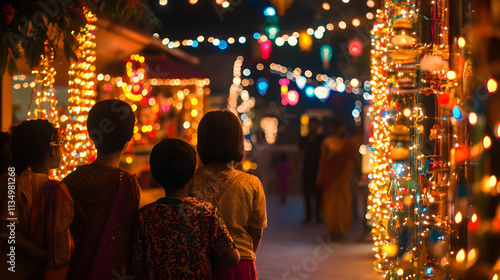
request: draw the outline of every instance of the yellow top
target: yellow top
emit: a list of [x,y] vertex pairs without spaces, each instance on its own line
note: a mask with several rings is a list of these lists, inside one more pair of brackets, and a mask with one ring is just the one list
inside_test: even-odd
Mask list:
[[265,228],[267,224],[266,204],[264,192],[261,182],[256,176],[234,169],[231,165],[218,163],[209,165],[199,168],[196,172],[189,191],[191,195],[213,204],[217,207],[220,212],[238,250],[242,260],[255,260],[255,254],[253,250],[253,241],[247,230],[248,227],[260,228]]

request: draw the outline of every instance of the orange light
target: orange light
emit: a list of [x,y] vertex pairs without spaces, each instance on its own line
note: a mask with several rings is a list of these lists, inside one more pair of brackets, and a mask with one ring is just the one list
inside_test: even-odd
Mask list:
[[329,3],[325,2],[322,4],[322,8],[325,10],[330,10],[330,8],[331,8]]
[[461,36],[458,40],[458,45],[460,48],[464,48],[466,43],[465,39],[462,37]]

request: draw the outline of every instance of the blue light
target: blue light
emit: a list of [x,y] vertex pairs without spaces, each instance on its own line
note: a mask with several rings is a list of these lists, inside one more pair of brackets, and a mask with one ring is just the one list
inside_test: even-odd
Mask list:
[[309,97],[313,97],[314,95],[314,87],[310,86],[307,86],[305,90],[306,96]]
[[226,49],[228,45],[227,41],[223,40],[220,40],[219,45],[218,44],[219,49],[224,50]]
[[196,40],[194,40],[192,44],[192,47],[195,48],[199,46],[199,42]]
[[257,40],[261,37],[260,33],[256,32],[253,34],[253,38],[256,40]]
[[276,16],[276,10],[272,7],[268,7],[263,11],[265,12],[263,12],[266,17],[269,17]]
[[266,94],[269,87],[269,86],[268,82],[266,78],[261,78],[257,80],[257,89],[260,95],[263,96]]
[[433,273],[433,268],[431,267],[427,267],[425,270],[425,274],[428,275],[432,275]]
[[456,106],[455,106],[452,111],[453,118],[454,117],[456,118],[454,119],[461,120],[462,118],[462,113],[460,109]]
[[394,166],[394,171],[396,175],[401,176],[403,173],[405,169],[405,167],[404,163],[395,163]]

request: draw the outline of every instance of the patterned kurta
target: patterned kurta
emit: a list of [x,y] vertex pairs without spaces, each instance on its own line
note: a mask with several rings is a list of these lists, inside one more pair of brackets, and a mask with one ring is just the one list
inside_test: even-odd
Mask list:
[[199,168],[196,172],[193,181],[191,185],[190,194],[203,200],[214,204],[221,213],[225,223],[238,249],[242,260],[255,260],[255,254],[253,250],[253,241],[247,230],[249,226],[255,228],[261,229],[267,227],[266,202],[263,187],[260,181],[256,176],[234,169],[231,165],[223,163],[215,163]]
[[236,248],[223,222],[220,214],[213,205],[194,198],[188,197],[183,200],[168,198],[163,198],[140,209],[138,215],[134,235],[134,243],[132,253],[133,260],[143,262],[145,267],[147,279],[168,279],[172,280],[203,279],[212,279],[211,251],[221,257],[228,249]]

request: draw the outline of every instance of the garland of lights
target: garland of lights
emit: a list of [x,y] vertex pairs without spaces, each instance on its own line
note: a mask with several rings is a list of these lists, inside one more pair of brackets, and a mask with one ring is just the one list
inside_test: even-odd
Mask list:
[[[205,36],[199,36],[195,39],[171,40],[168,38],[163,38],[161,43],[172,49],[181,47],[190,47],[197,48],[202,42],[207,42],[224,51],[228,46],[236,43],[245,44],[249,37],[257,41],[266,41],[269,37],[258,32],[255,32],[251,37],[247,35],[242,35],[224,38],[219,37],[209,36],[205,41]],[[288,43],[288,45],[294,47],[298,45],[300,46],[299,42],[302,37],[307,37],[307,40],[312,42],[312,35],[315,39],[319,40],[323,38],[326,31],[334,32],[336,25],[340,30],[344,30],[347,28],[347,24],[344,20],[337,23],[329,23],[325,25],[320,25],[315,28],[308,28],[306,31],[300,30],[288,32],[276,37],[273,41],[276,46],[280,47]],[[354,18],[351,22],[352,26],[357,28],[361,25],[361,21],[357,18]],[[373,13],[369,12],[366,14],[367,20],[372,20],[374,17]],[[159,38],[159,34],[155,33],[152,37]]]
[[373,97],[373,101],[372,105],[369,109],[369,115],[373,125],[373,132],[369,140],[372,150],[371,157],[373,173],[371,174],[369,188],[370,194],[368,198],[369,203],[367,211],[367,218],[371,220],[372,230],[372,234],[375,246],[374,250],[376,259],[375,266],[378,271],[385,271],[389,265],[388,257],[394,256],[396,248],[388,243],[389,237],[387,226],[388,216],[390,205],[387,195],[387,190],[389,182],[389,171],[390,167],[388,155],[391,146],[389,136],[389,126],[387,122],[389,107],[389,103],[388,98],[389,94],[387,78],[388,65],[385,56],[387,51],[389,28],[388,18],[385,10],[379,10],[377,14],[377,24],[375,24],[372,31],[371,72],[372,77],[371,90]]
[[118,84],[119,87],[121,87],[126,97],[132,101],[135,102],[142,100],[142,99],[150,94],[148,88],[143,86],[144,82],[146,78],[145,63],[145,58],[137,54],[133,54],[127,59],[126,64],[126,73],[129,80],[129,84],[123,81]]
[[96,45],[95,40],[95,36],[96,26],[93,24],[97,21],[96,17],[90,10],[84,11],[87,23],[74,38],[80,43],[76,53],[78,60],[71,63],[69,72],[70,78],[69,82],[68,115],[68,119],[62,119],[61,122],[67,121],[67,131],[66,142],[64,148],[63,161],[65,164],[55,171],[58,173],[53,175],[60,180],[73,171],[79,166],[90,162],[94,160],[96,156],[96,152],[93,145],[88,136],[86,122],[88,114],[91,108],[95,103],[96,92],[95,89],[95,64],[96,56],[95,49]]
[[32,99],[30,103],[34,102],[35,104],[33,111],[29,110],[28,113],[28,119],[47,119],[57,125],[58,121],[58,114],[56,109],[57,101],[55,96],[55,92],[53,87],[55,80],[56,71],[51,65],[54,60],[54,50],[47,40],[44,44],[44,52],[38,66],[32,70],[32,74],[36,75],[36,79],[33,85],[33,90]]

